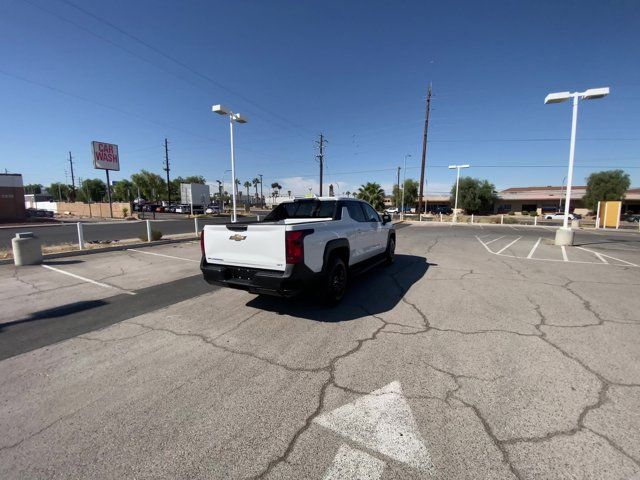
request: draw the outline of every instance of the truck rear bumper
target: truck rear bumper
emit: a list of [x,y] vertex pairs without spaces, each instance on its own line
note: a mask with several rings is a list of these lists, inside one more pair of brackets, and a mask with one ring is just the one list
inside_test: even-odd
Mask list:
[[207,263],[203,258],[200,265],[205,281],[211,284],[246,290],[253,293],[289,297],[296,295],[302,291],[319,278],[319,274],[313,272],[303,264],[287,265],[285,272],[250,268],[238,267]]

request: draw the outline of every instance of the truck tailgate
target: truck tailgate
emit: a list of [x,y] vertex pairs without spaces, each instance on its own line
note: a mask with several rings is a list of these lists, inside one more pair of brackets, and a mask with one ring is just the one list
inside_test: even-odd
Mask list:
[[204,249],[206,261],[210,263],[284,271],[286,266],[285,239],[285,226],[274,224],[250,224],[246,225],[236,224],[229,228],[225,225],[208,225],[204,227]]

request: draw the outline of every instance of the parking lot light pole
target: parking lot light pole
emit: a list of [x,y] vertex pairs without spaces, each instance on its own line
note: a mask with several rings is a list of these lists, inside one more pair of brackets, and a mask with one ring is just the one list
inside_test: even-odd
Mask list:
[[406,154],[404,157],[403,181],[402,190],[401,212],[401,220],[404,220],[405,207],[404,206],[405,195],[406,183],[406,164],[407,158],[412,156],[409,154]]
[[457,170],[456,179],[456,187],[454,205],[454,213],[453,222],[457,224],[457,217],[458,193],[459,187],[460,169],[467,168],[471,166],[466,164],[464,165],[449,165],[448,168]]
[[563,224],[562,228],[558,229],[556,233],[555,245],[573,245],[574,232],[570,229],[568,224],[571,195],[572,181],[574,160],[576,129],[577,127],[578,99],[589,100],[602,98],[608,95],[610,91],[609,87],[589,89],[583,92],[562,92],[552,93],[546,96],[544,103],[546,104],[563,102],[572,99],[573,103],[572,122],[570,144],[569,163],[567,177],[567,182],[565,192],[565,200]]
[[232,199],[232,215],[231,220],[233,224],[237,221],[236,210],[236,187],[235,189],[236,181],[235,170],[234,145],[233,126],[234,122],[243,124],[247,123],[247,119],[238,113],[234,113],[225,107],[219,104],[212,106],[212,111],[220,115],[228,115],[230,124],[230,141],[231,163]]

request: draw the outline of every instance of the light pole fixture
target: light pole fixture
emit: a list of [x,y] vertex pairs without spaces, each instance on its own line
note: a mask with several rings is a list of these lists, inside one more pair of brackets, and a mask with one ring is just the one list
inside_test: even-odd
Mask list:
[[234,145],[233,126],[234,122],[242,124],[247,123],[247,118],[238,113],[234,113],[222,105],[218,104],[212,106],[212,111],[220,115],[225,115],[229,117],[230,127],[230,141],[231,163],[232,199],[232,215],[231,220],[234,224],[237,220],[236,211],[236,190],[235,185],[236,179],[235,172]]
[[456,179],[456,187],[454,205],[454,213],[453,222],[456,223],[457,221],[458,207],[457,209],[458,201],[459,180],[460,176],[460,170],[466,168],[470,167],[469,163],[464,165],[449,165],[448,168],[457,170]]
[[406,154],[404,157],[403,181],[402,190],[401,212],[401,219],[404,220],[405,207],[404,204],[405,197],[406,181],[406,164],[407,158],[412,156],[409,154]]
[[568,223],[571,195],[572,182],[574,159],[576,130],[577,126],[578,100],[581,99],[586,100],[599,99],[608,95],[610,91],[609,87],[598,88],[590,89],[583,92],[562,92],[552,93],[546,96],[544,102],[545,104],[558,103],[573,99],[573,109],[568,172],[567,177],[567,183],[565,193],[565,203],[563,225],[556,233],[555,245],[573,245],[574,232],[569,228]]

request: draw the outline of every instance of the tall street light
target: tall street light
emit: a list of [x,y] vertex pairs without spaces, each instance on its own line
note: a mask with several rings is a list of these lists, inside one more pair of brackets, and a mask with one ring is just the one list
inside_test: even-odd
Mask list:
[[573,109],[569,159],[569,163],[567,179],[563,225],[556,233],[555,245],[573,245],[574,233],[569,227],[568,222],[571,196],[576,130],[577,123],[578,103],[579,99],[587,100],[603,98],[608,95],[610,91],[609,87],[601,88],[589,89],[583,92],[561,92],[548,94],[544,101],[545,104],[558,103],[573,99]]
[[457,208],[458,202],[459,179],[460,177],[460,169],[468,168],[471,166],[467,164],[463,165],[451,165],[447,167],[450,169],[455,169],[457,170],[456,181],[456,185],[454,210],[454,214],[453,221],[457,223],[458,206]]
[[404,220],[405,207],[404,206],[405,195],[406,183],[406,164],[407,158],[412,156],[410,154],[406,154],[404,157],[404,161],[403,180],[402,191],[401,212],[401,219]]
[[228,115],[230,124],[230,144],[231,158],[232,204],[232,215],[231,220],[234,224],[237,220],[236,211],[236,189],[235,187],[236,183],[234,153],[234,147],[233,126],[234,122],[244,124],[242,123],[247,123],[247,119],[238,113],[234,113],[227,108],[219,104],[212,106],[212,111],[220,115]]

